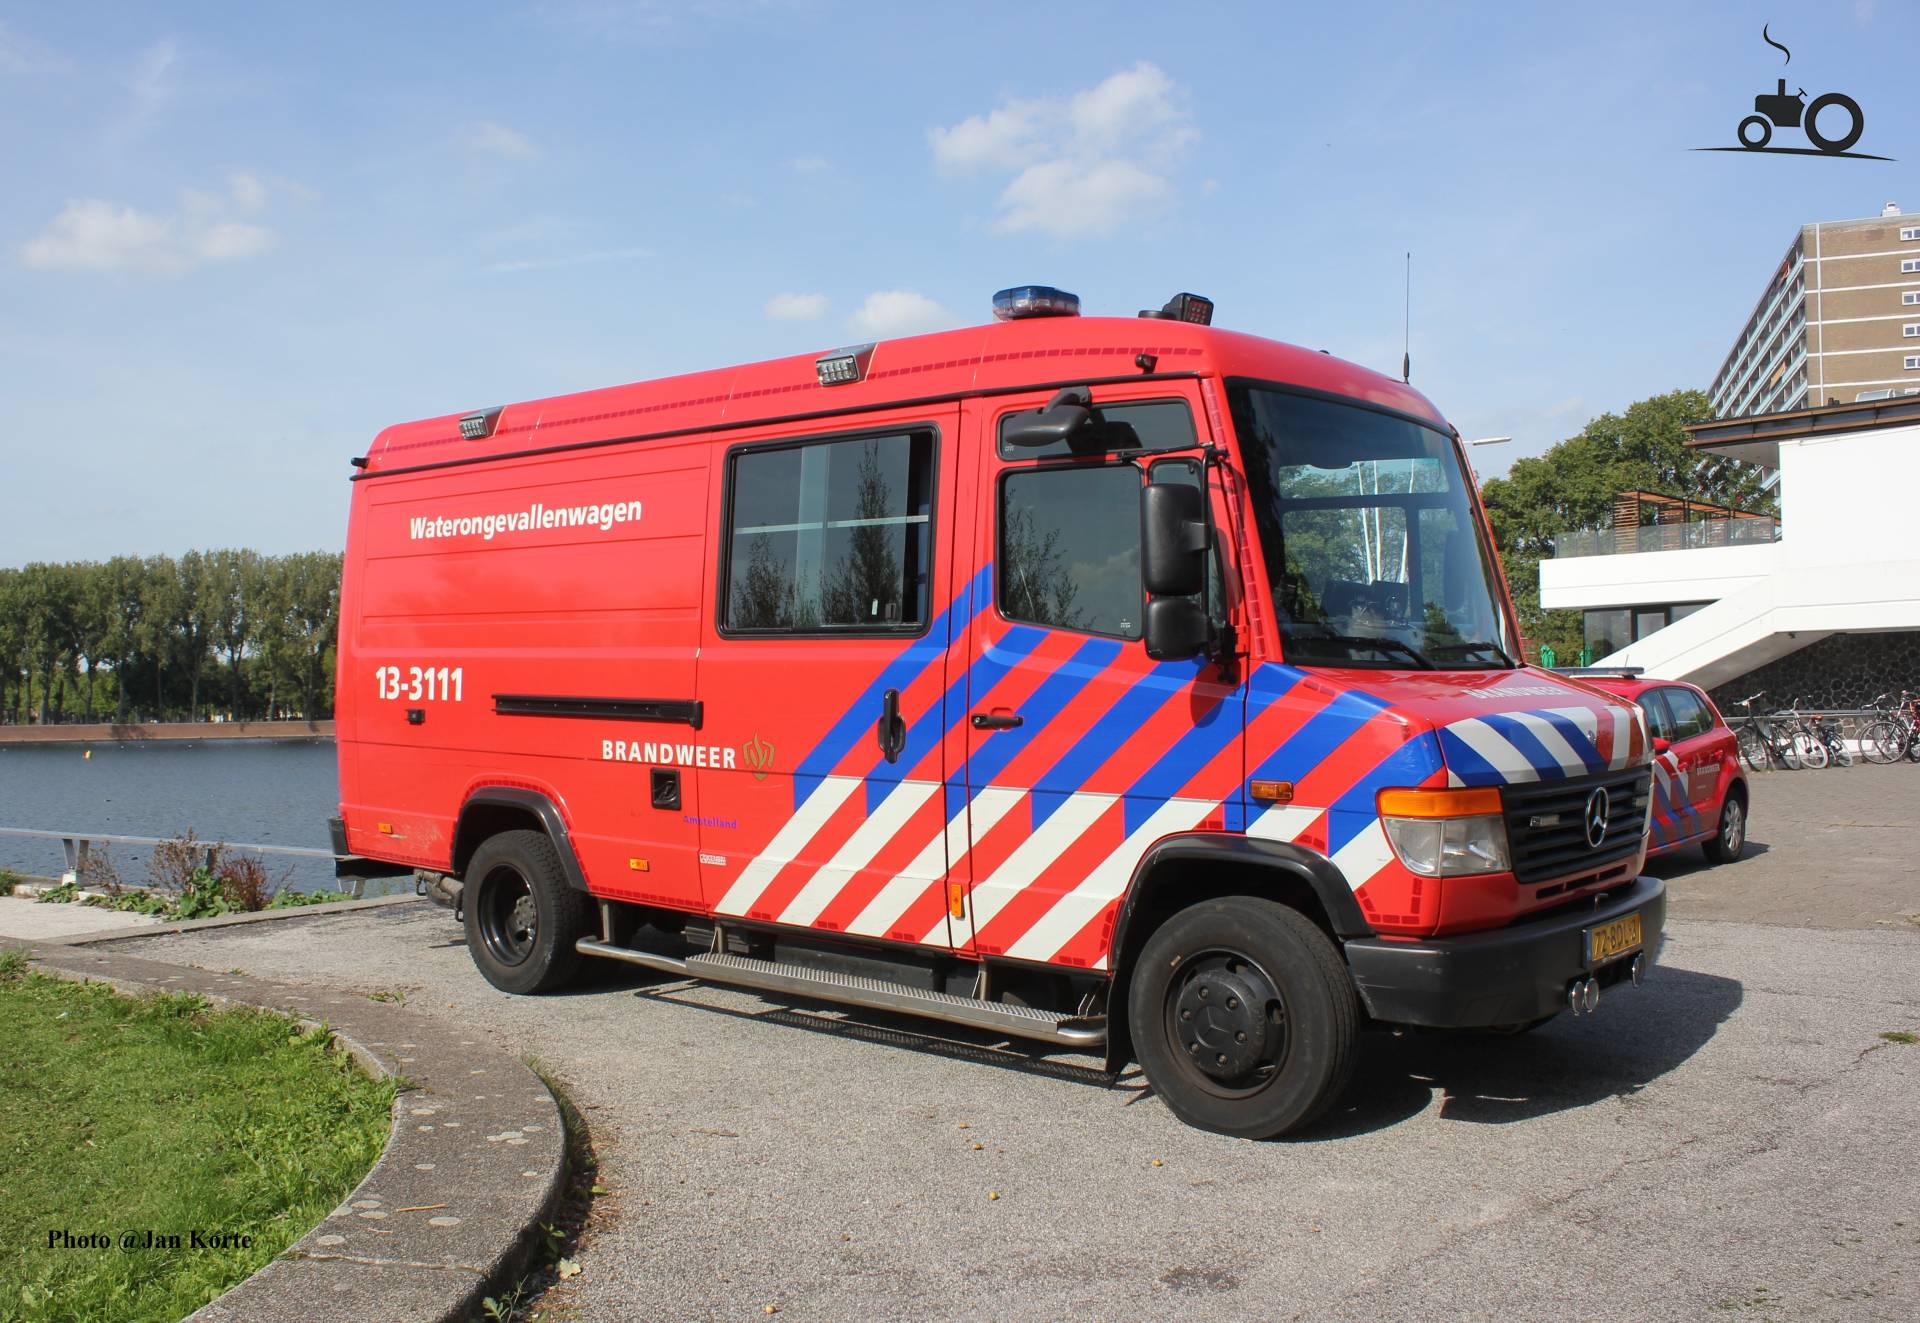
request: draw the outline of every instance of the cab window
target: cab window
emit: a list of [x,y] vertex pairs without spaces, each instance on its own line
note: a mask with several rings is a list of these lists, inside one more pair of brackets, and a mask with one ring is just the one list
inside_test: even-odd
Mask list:
[[1070,439],[1039,448],[1012,446],[1006,439],[1007,429],[1020,410],[1003,416],[999,424],[999,454],[1005,459],[1030,459],[1082,455],[1097,455],[1128,451],[1166,451],[1198,447],[1198,440],[1190,408],[1184,401],[1175,399],[1116,403],[1097,406],[1086,424]]
[[1642,694],[1637,701],[1647,714],[1650,733],[1653,738],[1666,740],[1670,742],[1677,738],[1674,732],[1674,719],[1665,697],[1671,690],[1653,689]]
[[1140,638],[1143,613],[1143,587],[1140,564],[1140,473],[1133,465],[1117,464],[1011,470],[1000,480],[996,600],[1006,619],[1127,639]]

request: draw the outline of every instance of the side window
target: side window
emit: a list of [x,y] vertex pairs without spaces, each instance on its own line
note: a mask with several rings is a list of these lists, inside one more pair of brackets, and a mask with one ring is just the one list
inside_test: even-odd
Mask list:
[[730,457],[723,628],[742,632],[863,633],[918,632],[928,620],[934,437],[924,432],[851,438],[737,452]]
[[1669,738],[1678,739],[1687,739],[1707,733],[1712,727],[1711,715],[1698,696],[1689,690],[1675,687],[1662,690],[1673,716],[1673,726],[1677,733]]
[[1643,693],[1638,700],[1648,716],[1650,733],[1655,738],[1671,741],[1676,739],[1674,720],[1665,696],[1672,691],[1665,689],[1655,689]]
[[1008,619],[1129,639],[1140,638],[1144,602],[1139,549],[1141,475],[1136,468],[1125,464],[1013,470],[1003,474],[1000,484],[996,596],[1001,614]]
[[1061,442],[1038,448],[1024,448],[1011,445],[1006,439],[1006,430],[1019,411],[1001,417],[998,451],[1004,459],[1030,459],[1060,457],[1076,454],[1092,456],[1120,451],[1153,451],[1187,449],[1199,445],[1191,412],[1183,400],[1155,400],[1115,403],[1096,407],[1087,425],[1069,442]]

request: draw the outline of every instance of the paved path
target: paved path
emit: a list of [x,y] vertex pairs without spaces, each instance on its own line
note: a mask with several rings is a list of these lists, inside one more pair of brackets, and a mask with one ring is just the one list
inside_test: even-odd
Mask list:
[[1911,1156],[1920,1125],[1920,1048],[1881,1037],[1920,1027],[1920,863],[1906,847],[1920,800],[1920,767],[1777,775],[1756,781],[1754,853],[1728,869],[1665,861],[1675,894],[1670,944],[1644,989],[1609,992],[1594,1020],[1559,1020],[1525,1037],[1371,1038],[1346,1105],[1300,1140],[1259,1145],[1206,1135],[1177,1123],[1134,1073],[1112,1084],[1083,1058],[1021,1056],[959,1031],[929,1037],[912,1022],[783,1007],[745,992],[677,983],[607,964],[577,993],[544,999],[507,998],[479,979],[451,916],[422,903],[114,944],[214,969],[271,970],[290,983],[407,995],[407,1006],[511,1052],[535,1054],[569,1081],[593,1128],[605,1186],[577,1255],[584,1272],[538,1302],[561,1318],[763,1318],[767,1304],[793,1319],[943,1318],[1676,1319],[1911,1320],[1920,1316],[1920,1206]]
[[112,910],[76,903],[41,903],[31,897],[0,897],[0,936],[30,941],[59,940],[83,933],[153,926],[159,922],[155,917]]

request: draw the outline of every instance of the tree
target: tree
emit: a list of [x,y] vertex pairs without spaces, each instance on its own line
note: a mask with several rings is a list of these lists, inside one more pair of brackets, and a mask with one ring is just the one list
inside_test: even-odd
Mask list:
[[241,715],[242,699],[241,658],[250,645],[261,594],[261,557],[251,550],[222,550],[208,553],[207,575],[212,601],[210,642],[214,648],[226,655],[229,672],[229,712],[236,718]]
[[1551,644],[1563,659],[1577,657],[1583,641],[1579,611],[1544,611],[1539,604],[1538,563],[1552,555],[1555,534],[1605,525],[1619,492],[1640,490],[1757,513],[1776,513],[1774,497],[1761,489],[1767,475],[1756,466],[1687,448],[1684,426],[1714,418],[1707,396],[1698,390],[1679,390],[1635,402],[1622,415],[1604,414],[1590,421],[1580,433],[1555,445],[1542,456],[1517,460],[1506,478],[1488,480],[1481,489],[1523,630],[1530,639]]

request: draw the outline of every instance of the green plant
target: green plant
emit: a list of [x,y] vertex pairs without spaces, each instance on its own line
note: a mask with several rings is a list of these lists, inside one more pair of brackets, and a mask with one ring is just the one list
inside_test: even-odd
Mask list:
[[37,903],[71,903],[77,898],[79,889],[76,881],[66,881],[41,891],[37,899]]
[[26,952],[18,949],[0,950],[0,981],[10,980],[19,976],[26,968],[29,962]]
[[225,861],[225,843],[208,843],[198,839],[191,828],[154,847],[148,863],[150,879],[156,890],[185,893],[201,873],[218,875]]
[[353,899],[351,893],[338,891],[297,892],[283,886],[274,895],[266,909],[282,909],[331,903]]
[[106,896],[94,896],[86,898],[84,904],[116,911],[153,915],[172,916],[174,906],[167,898],[147,891],[129,890]]
[[221,879],[203,867],[193,872],[175,903],[175,913],[183,920],[211,917],[234,912],[240,908],[229,897]]
[[9,869],[0,868],[0,896],[10,896],[14,890],[22,881],[20,875]]

